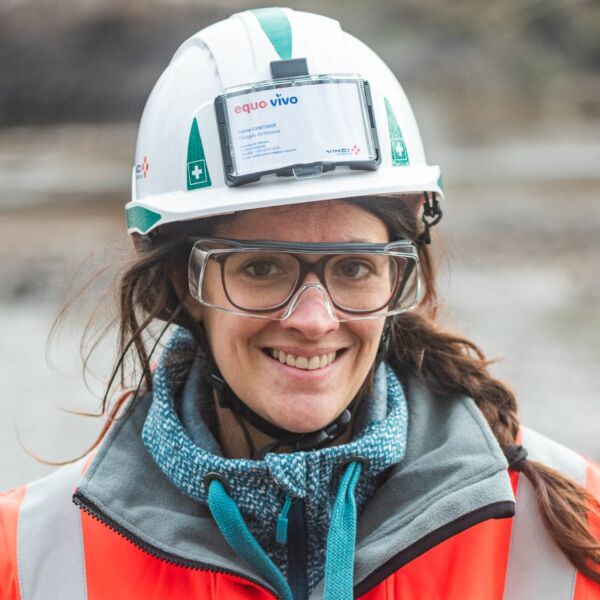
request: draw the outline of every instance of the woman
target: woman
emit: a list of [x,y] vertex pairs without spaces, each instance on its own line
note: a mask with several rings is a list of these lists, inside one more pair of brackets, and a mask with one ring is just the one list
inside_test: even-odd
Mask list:
[[[514,396],[487,372],[485,359],[474,343],[438,330],[429,228],[441,219],[439,168],[427,166],[413,115],[398,82],[376,55],[332,20],[315,15],[274,8],[243,12],[200,32],[181,46],[150,96],[140,127],[128,221],[137,256],[120,280],[122,359],[132,347],[144,374],[137,387],[110,410],[110,430],[94,454],[28,486],[11,491],[0,499],[2,537],[0,580],[1,598],[410,598],[600,598],[597,500],[600,478],[597,468],[571,451],[519,426]],[[152,368],[155,347],[146,347],[144,333],[157,319],[172,331]]]

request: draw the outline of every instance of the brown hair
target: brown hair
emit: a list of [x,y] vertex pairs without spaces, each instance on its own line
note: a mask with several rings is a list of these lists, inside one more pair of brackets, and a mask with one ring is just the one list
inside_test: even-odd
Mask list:
[[[481,410],[502,448],[517,444],[519,424],[515,397],[505,384],[491,376],[488,367],[491,363],[473,342],[442,329],[436,324],[437,300],[433,260],[428,246],[418,246],[424,294],[417,310],[397,315],[392,319],[389,351],[386,359],[397,372],[419,376],[436,393],[444,395],[459,393],[470,396]],[[140,384],[148,391],[152,386],[150,363],[153,349],[149,351],[144,338],[149,326],[157,320],[182,325],[197,335],[202,343],[202,332],[185,310],[170,277],[175,269],[185,282],[185,274],[180,273],[190,247],[188,235],[210,235],[228,216],[165,226],[150,236],[138,236],[134,241],[137,254],[120,278],[118,285],[119,307],[119,344],[120,358],[107,389],[102,406],[102,414],[108,414],[107,423],[93,447],[101,441],[112,420],[116,418],[127,397],[123,394],[109,409],[107,399],[115,380],[124,385],[126,379],[125,358],[133,350],[134,361],[141,370]],[[582,486],[538,462],[527,460],[521,470],[534,487],[539,510],[546,527],[555,542],[572,564],[581,572],[595,581],[600,582],[600,544],[590,529],[588,518],[599,513],[600,505]],[[352,199],[354,203],[382,219],[387,225],[391,239],[407,238],[416,241],[421,233],[414,198],[387,196]]]

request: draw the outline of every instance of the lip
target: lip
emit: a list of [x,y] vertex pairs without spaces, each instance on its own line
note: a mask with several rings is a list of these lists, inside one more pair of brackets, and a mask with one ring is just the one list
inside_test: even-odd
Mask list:
[[[311,370],[300,369],[295,367],[290,366],[275,359],[269,353],[270,347],[264,347],[262,353],[264,358],[280,377],[285,377],[300,382],[308,383],[321,381],[333,375],[345,361],[347,353],[347,348],[339,348],[337,351],[333,349],[329,350],[331,352],[339,352],[334,362],[322,368]],[[328,348],[320,349],[309,354],[304,350],[298,348],[294,349],[291,347],[277,347],[278,350],[297,356],[305,356],[309,358],[313,356],[320,356],[327,353]]]
[[320,357],[334,352],[339,353],[348,348],[341,346],[336,347],[312,348],[311,349],[298,347],[273,345],[274,346],[265,346],[260,349],[264,352],[268,352],[273,349],[298,357],[301,356],[309,358],[316,356]]

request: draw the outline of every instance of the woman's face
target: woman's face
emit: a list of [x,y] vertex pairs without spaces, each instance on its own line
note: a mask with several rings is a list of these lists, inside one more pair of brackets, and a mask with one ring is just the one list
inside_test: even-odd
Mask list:
[[[194,305],[189,307],[195,317],[203,321],[214,358],[223,376],[234,392],[244,403],[270,422],[294,432],[311,432],[326,426],[343,412],[361,387],[374,360],[384,325],[383,319],[355,321],[339,323],[329,315],[318,289],[306,290],[291,316],[280,322],[240,316],[202,306],[194,301]],[[380,243],[389,241],[386,226],[379,218],[356,206],[341,200],[244,211],[215,231],[217,237],[237,239],[262,239],[299,242],[361,242]],[[300,360],[298,366],[286,365],[272,357],[273,352],[307,360],[335,355],[334,362],[313,370],[300,367],[307,362]],[[315,274],[309,274],[305,281],[318,281]]]

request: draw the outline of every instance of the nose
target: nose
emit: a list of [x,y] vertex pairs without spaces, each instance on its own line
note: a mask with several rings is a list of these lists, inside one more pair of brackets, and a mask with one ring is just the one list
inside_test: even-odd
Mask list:
[[333,314],[333,309],[327,293],[321,284],[310,283],[303,286],[291,301],[285,316],[280,322],[281,326],[286,329],[296,330],[308,339],[317,339],[323,335],[339,328],[340,324]]

